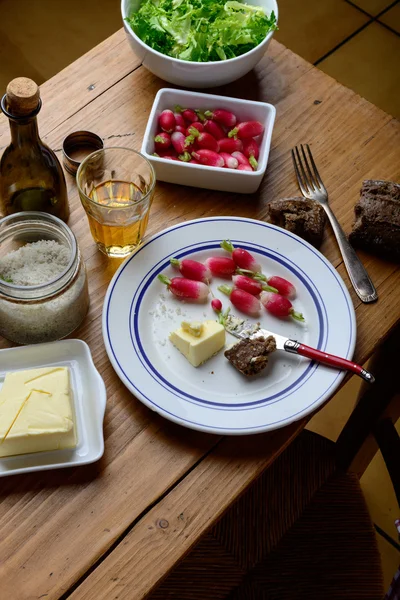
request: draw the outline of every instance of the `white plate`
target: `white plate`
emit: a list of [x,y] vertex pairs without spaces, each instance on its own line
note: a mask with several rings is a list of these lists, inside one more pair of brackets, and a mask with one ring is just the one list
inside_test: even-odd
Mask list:
[[0,476],[66,467],[77,466],[92,463],[100,459],[104,451],[103,422],[106,404],[106,390],[103,380],[94,366],[89,347],[85,342],[75,339],[70,339],[54,342],[0,350],[0,388],[8,371],[22,370],[47,366],[66,366],[70,368],[72,394],[76,421],[78,442],[75,448],[29,454],[0,458]]
[[[110,283],[103,308],[103,335],[108,355],[117,374],[130,391],[149,407],[172,421],[191,428],[212,433],[236,435],[262,432],[285,426],[312,412],[331,396],[343,378],[343,372],[279,351],[272,356],[267,369],[254,378],[245,378],[231,366],[221,353],[195,370],[168,340],[168,334],[184,320],[216,319],[209,302],[205,305],[183,303],[171,295],[157,279],[157,274],[178,275],[169,264],[170,257],[189,257],[200,260],[212,255],[227,255],[219,246],[221,240],[229,238],[234,244],[252,252],[261,264],[265,274],[284,276],[295,284],[298,294],[294,307],[305,315],[306,324],[274,318],[264,311],[260,323],[272,331],[298,340],[322,350],[351,359],[354,351],[356,336],[355,314],[349,294],[341,278],[324,256],[303,240],[287,231],[263,222],[243,218],[219,217],[185,222],[165,230],[152,237],[132,256],[123,263]],[[210,287],[226,308],[230,303],[226,296],[215,290],[222,280],[214,279]]]

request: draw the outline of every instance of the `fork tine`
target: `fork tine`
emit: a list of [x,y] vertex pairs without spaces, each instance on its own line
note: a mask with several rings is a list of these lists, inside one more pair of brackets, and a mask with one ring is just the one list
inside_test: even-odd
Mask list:
[[318,189],[318,187],[316,179],[311,171],[307,157],[305,153],[303,144],[300,146],[305,165],[308,173],[309,179],[312,185],[314,190]]
[[306,174],[304,169],[303,162],[302,162],[298,147],[296,145],[295,149],[296,157],[299,164],[302,176],[307,188],[308,188],[308,192],[312,192],[313,190],[312,182],[309,181]]
[[307,143],[306,146],[308,153],[314,172],[316,178],[320,186],[323,190],[326,190],[318,171],[309,146]]
[[305,196],[309,193],[305,186],[302,180],[297,164],[295,157],[294,150],[292,149],[291,151],[294,168],[298,183],[298,184],[303,195]]

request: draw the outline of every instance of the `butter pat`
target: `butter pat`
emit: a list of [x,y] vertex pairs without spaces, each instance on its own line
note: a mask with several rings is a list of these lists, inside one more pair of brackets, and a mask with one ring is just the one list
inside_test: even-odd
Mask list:
[[185,331],[196,337],[200,337],[202,333],[203,329],[203,325],[202,323],[197,321],[189,322],[183,321],[181,324],[181,328]]
[[170,334],[169,339],[175,346],[187,359],[195,368],[210,358],[222,349],[225,344],[225,330],[223,326],[215,321],[210,320],[202,323],[201,332],[199,336],[191,334],[189,331],[185,330],[182,326]]
[[76,446],[76,431],[72,406],[68,367],[46,367],[40,369],[36,369],[7,373],[3,386],[0,392],[0,457],[65,448],[72,448]]

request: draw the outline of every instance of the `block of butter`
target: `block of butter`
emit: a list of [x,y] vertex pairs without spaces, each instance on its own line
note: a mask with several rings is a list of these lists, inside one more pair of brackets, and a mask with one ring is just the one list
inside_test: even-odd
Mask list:
[[224,347],[225,343],[225,330],[223,326],[215,321],[209,320],[202,323],[201,331],[200,335],[197,335],[198,327],[194,328],[195,335],[192,334],[186,323],[182,326],[170,334],[169,339],[195,368],[210,358]]
[[0,391],[0,457],[65,448],[74,448],[77,442],[70,388],[69,371],[67,367],[45,367],[38,369],[33,369],[7,373],[2,387]]

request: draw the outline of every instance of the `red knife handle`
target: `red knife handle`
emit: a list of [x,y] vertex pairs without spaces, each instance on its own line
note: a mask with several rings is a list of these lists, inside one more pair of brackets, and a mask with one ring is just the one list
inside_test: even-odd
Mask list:
[[341,369],[350,371],[358,375],[371,384],[376,380],[373,375],[361,366],[351,361],[316,349],[293,340],[288,340],[285,344],[284,349],[289,352],[298,354],[300,355],[324,364]]

